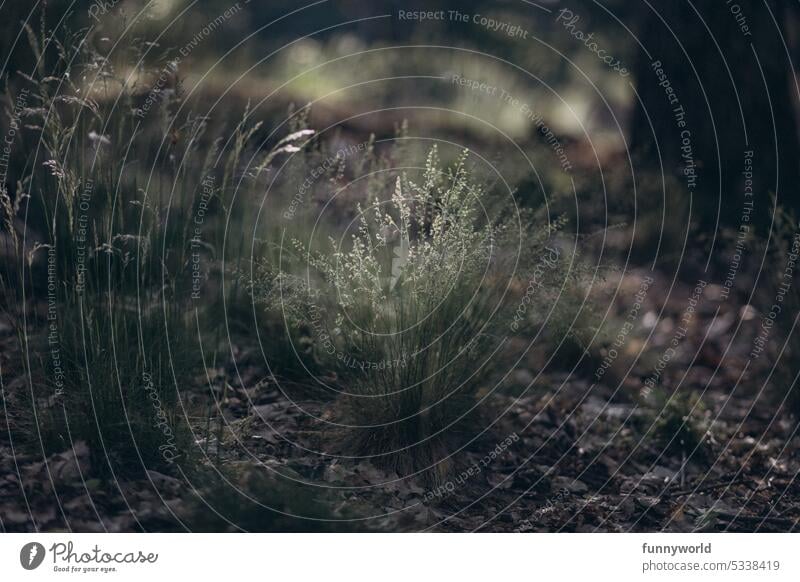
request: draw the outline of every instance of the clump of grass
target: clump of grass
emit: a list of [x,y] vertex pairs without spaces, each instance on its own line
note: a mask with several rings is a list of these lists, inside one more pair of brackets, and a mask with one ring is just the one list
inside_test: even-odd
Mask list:
[[[530,212],[521,216],[502,205],[473,176],[468,167],[469,152],[464,151],[448,170],[442,170],[436,147],[430,151],[418,181],[403,173],[397,175],[390,193],[369,191],[366,208],[358,204],[355,225],[342,236],[343,243],[331,238],[330,248],[321,250],[295,239],[296,258],[307,266],[306,276],[262,264],[253,283],[254,297],[268,309],[281,310],[296,324],[310,328],[315,356],[326,367],[337,372],[340,383],[332,414],[333,434],[343,455],[369,458],[385,468],[403,473],[422,472],[427,480],[439,481],[450,471],[449,453],[470,434],[479,408],[478,391],[493,373],[521,297],[514,293],[536,268],[556,225],[534,225]],[[548,283],[566,271],[554,263],[552,271],[535,282],[547,292],[554,291]],[[547,310],[529,309],[521,322],[526,328],[533,320],[531,314]],[[570,287],[569,275],[561,282]]]
[[[177,80],[158,95],[158,105],[140,117],[136,103],[142,89],[115,69],[115,62],[97,52],[83,30],[64,41],[28,30],[33,53],[41,56],[39,68],[16,80],[28,93],[15,159],[26,172],[13,196],[5,191],[0,199],[0,219],[12,227],[19,213],[26,213],[28,246],[23,248],[17,236],[8,238],[15,259],[4,265],[1,307],[15,326],[24,353],[25,372],[31,380],[27,391],[7,395],[15,439],[44,455],[62,451],[78,440],[89,444],[93,469],[103,474],[141,475],[146,468],[169,470],[175,462],[192,462],[192,437],[181,394],[196,387],[190,380],[207,365],[201,356],[199,330],[213,342],[221,324],[221,250],[225,241],[227,262],[240,261],[247,244],[244,235],[226,238],[226,219],[246,233],[248,215],[241,200],[260,188],[273,160],[281,154],[298,151],[313,131],[302,130],[277,141],[272,149],[253,147],[260,125],[251,121],[248,109],[222,150],[223,137],[212,137],[211,119],[186,112]],[[141,55],[148,45],[143,42],[132,51]],[[227,292],[235,302],[237,289],[234,283]],[[138,77],[148,77],[140,60]],[[23,148],[25,139],[38,147]],[[242,171],[249,157],[249,173]]]
[[[29,173],[18,183],[17,202],[25,197],[31,247],[14,249],[17,260],[3,278],[9,291],[4,307],[15,325],[25,353],[26,373],[30,379],[30,392],[10,395],[12,427],[18,441],[45,455],[61,451],[81,440],[89,446],[93,471],[100,475],[139,475],[147,468],[168,469],[175,461],[188,455],[188,427],[179,420],[177,378],[187,373],[186,347],[179,340],[185,319],[181,310],[185,300],[178,282],[180,252],[161,257],[162,249],[178,247],[179,229],[165,223],[169,205],[139,189],[135,177],[119,164],[127,137],[135,134],[129,109],[113,108],[103,99],[109,85],[125,85],[115,76],[112,64],[91,49],[90,43],[61,44],[56,37],[43,45],[29,28],[29,38],[34,52],[42,56],[41,67],[25,78],[32,105],[22,111],[28,136],[39,144],[25,165]],[[130,105],[131,93],[123,91],[122,100]],[[5,207],[7,223],[15,220]]]
[[679,391],[670,395],[658,390],[654,403],[655,410],[658,411],[652,422],[653,432],[653,437],[666,453],[676,456],[684,460],[690,455],[692,459],[703,462],[709,458],[710,452],[708,437],[708,423],[705,406],[697,393],[693,391]]

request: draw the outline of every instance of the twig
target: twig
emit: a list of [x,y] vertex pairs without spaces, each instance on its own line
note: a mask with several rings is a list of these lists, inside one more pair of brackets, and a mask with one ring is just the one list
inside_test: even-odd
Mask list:
[[692,489],[686,489],[670,492],[666,492],[665,495],[670,496],[678,496],[705,492],[722,487],[726,487],[744,483],[748,481],[749,477],[741,477],[731,481],[719,482]]

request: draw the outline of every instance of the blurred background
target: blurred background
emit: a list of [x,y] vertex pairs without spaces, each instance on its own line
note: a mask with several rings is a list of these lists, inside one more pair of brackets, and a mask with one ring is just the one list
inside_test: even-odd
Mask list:
[[[14,86],[36,61],[19,23],[28,22],[37,30],[72,30],[107,56],[119,75],[137,83],[142,101],[158,83],[158,71],[172,71],[162,86],[179,85],[187,110],[201,111],[219,123],[229,123],[248,102],[256,115],[284,121],[287,108],[311,105],[310,125],[349,144],[391,137],[405,120],[412,136],[441,139],[474,149],[516,189],[520,204],[566,193],[570,213],[582,213],[583,232],[622,223],[637,226],[626,237],[612,232],[607,243],[626,249],[633,240],[633,257],[675,267],[689,233],[703,245],[703,264],[727,229],[739,228],[745,196],[745,152],[751,152],[754,223],[763,234],[770,228],[776,205],[795,210],[798,154],[796,114],[798,88],[792,63],[798,53],[798,12],[797,3],[757,0],[722,3],[706,0],[658,10],[647,2],[604,1],[379,1],[367,3],[326,1],[309,3],[222,1],[187,2],[176,0],[99,2],[65,1],[4,6],[2,43],[6,83]],[[6,180],[12,191],[21,169],[11,167]],[[147,41],[135,56],[127,45],[133,38]]]

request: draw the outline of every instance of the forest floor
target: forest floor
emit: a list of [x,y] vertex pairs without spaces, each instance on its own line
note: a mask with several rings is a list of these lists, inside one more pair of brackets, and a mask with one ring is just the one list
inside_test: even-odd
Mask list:
[[[238,352],[236,381],[230,364],[215,371],[231,388],[224,404],[227,423],[223,464],[262,467],[286,477],[318,484],[327,501],[354,517],[347,527],[383,531],[603,532],[714,531],[795,531],[800,529],[800,440],[794,420],[767,391],[753,370],[769,362],[747,363],[761,320],[750,308],[713,298],[714,288],[707,287],[687,319],[687,310],[695,285],[674,284],[667,300],[650,291],[636,316],[636,332],[621,342],[618,357],[597,381],[602,358],[583,363],[574,373],[554,372],[534,376],[537,364],[530,352],[526,366],[518,367],[510,380],[517,390],[489,394],[487,431],[455,455],[450,480],[427,487],[423,479],[401,478],[364,460],[349,461],[319,454],[320,426],[306,412],[325,417],[324,404],[290,402],[273,377],[243,348]],[[101,481],[90,477],[89,453],[84,443],[47,458],[17,449],[3,426],[0,437],[0,531],[173,531],[187,528],[182,516],[196,506],[195,489],[180,477],[149,471],[146,479]],[[3,395],[26,389],[26,377],[8,377],[20,349],[10,329],[1,328]],[[626,274],[612,307],[621,326],[630,312],[643,276]],[[645,397],[641,387],[660,368],[659,390],[674,397],[666,408],[655,392]],[[666,290],[671,282],[657,280],[652,289]],[[310,522],[298,529],[315,529]]]

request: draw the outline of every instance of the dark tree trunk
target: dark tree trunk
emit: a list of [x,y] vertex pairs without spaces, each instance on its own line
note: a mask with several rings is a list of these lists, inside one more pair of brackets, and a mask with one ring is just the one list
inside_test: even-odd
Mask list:
[[[667,3],[651,3],[658,14],[643,3],[638,16],[638,36],[649,56],[642,50],[635,70],[636,84],[641,103],[635,109],[631,125],[631,145],[642,169],[657,167],[659,148],[665,171],[676,173],[693,197],[693,220],[705,228],[714,227],[719,216],[721,224],[738,228],[747,212],[746,201],[754,202],[750,224],[762,230],[770,223],[773,210],[771,196],[776,193],[779,204],[796,212],[800,211],[800,197],[797,192],[800,179],[798,140],[794,106],[797,96],[792,68],[781,38],[786,36],[785,21],[791,11],[782,0],[693,0],[694,10],[687,0]],[[746,152],[752,152],[752,197],[746,196]],[[694,182],[686,173],[693,163],[697,177]],[[685,126],[680,125],[679,106],[685,111]],[[670,104],[667,86],[672,88],[674,95]],[[656,62],[661,62],[662,76],[656,69]]]

